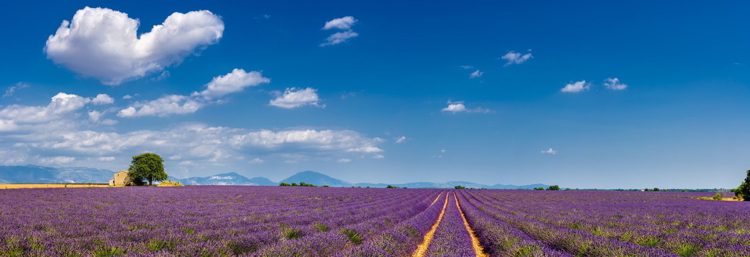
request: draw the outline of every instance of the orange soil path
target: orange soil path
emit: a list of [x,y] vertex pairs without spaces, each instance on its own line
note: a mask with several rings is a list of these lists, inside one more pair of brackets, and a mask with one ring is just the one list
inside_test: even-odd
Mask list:
[[472,242],[472,246],[477,257],[488,257],[488,255],[484,253],[483,248],[473,229],[472,229],[461,208],[460,203],[454,192],[454,198],[464,225],[466,229],[466,230],[470,237]]
[[425,256],[431,242],[438,227],[444,216],[448,203],[448,196],[446,192],[444,204],[440,213],[434,224],[433,224],[431,228],[425,235],[422,243],[420,244],[412,255],[412,257],[421,257]]

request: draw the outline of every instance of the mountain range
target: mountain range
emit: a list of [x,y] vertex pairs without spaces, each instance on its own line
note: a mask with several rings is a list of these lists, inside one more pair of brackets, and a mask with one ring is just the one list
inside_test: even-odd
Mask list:
[[[75,167],[49,167],[30,165],[23,166],[0,166],[0,183],[107,183],[112,177],[113,171],[102,169]],[[298,183],[303,182],[321,186],[325,185],[333,187],[363,187],[382,188],[390,185],[405,188],[452,188],[459,185],[470,188],[505,189],[532,189],[536,187],[545,187],[549,185],[541,184],[519,185],[509,185],[499,184],[489,185],[463,181],[451,181],[443,183],[425,182],[418,182],[397,184],[375,183],[351,183],[331,177],[315,171],[301,171],[279,182],[288,183]],[[180,179],[172,177],[168,179],[178,181],[186,185],[241,185],[274,186],[279,184],[267,178],[261,177],[248,178],[235,172],[230,172],[202,177],[192,177]]]

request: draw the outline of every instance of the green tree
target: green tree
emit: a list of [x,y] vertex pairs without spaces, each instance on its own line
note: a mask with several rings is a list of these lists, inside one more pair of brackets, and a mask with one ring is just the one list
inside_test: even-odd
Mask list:
[[460,185],[458,185],[453,188],[455,189],[464,189],[467,187]]
[[550,186],[546,189],[549,190],[554,190],[552,191],[560,190],[560,187],[557,185],[553,185],[551,186]]
[[136,185],[142,185],[148,182],[148,185],[152,185],[154,181],[159,181],[166,180],[168,176],[164,169],[163,160],[158,154],[152,153],[146,153],[132,157],[131,165],[130,165],[128,174]]
[[734,191],[736,195],[737,196],[741,198],[745,201],[750,201],[750,170],[748,170],[747,173],[746,177],[740,186],[736,189]]

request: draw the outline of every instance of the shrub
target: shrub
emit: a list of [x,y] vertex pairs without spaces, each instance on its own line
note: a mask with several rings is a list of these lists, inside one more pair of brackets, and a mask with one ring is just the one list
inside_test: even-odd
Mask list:
[[160,251],[164,249],[168,250],[172,250],[175,246],[174,243],[163,240],[157,239],[152,239],[152,240],[148,242],[147,247],[149,250],[155,252]]
[[283,187],[288,186],[292,186],[288,183],[282,182],[278,185]]
[[548,187],[547,190],[551,190],[554,191],[560,190],[560,187],[557,185],[552,185]]
[[340,232],[345,235],[346,235],[350,242],[351,242],[356,245],[361,244],[363,241],[363,239],[361,235],[357,232],[355,230],[349,229],[343,228],[345,229],[341,229]]
[[392,185],[387,185],[386,188],[399,188],[399,187]]
[[99,247],[93,252],[93,256],[98,257],[108,257],[121,256],[125,255],[125,251],[122,249],[115,247]]
[[535,187],[534,190],[546,190],[542,187]]
[[314,225],[316,229],[320,232],[326,232],[330,230],[330,228],[325,224],[321,223],[317,223]]
[[723,199],[723,195],[719,192],[716,192],[712,198],[714,200],[721,200]]
[[289,240],[298,238],[302,236],[302,231],[300,231],[300,230],[288,227],[284,227],[283,229],[282,227],[282,237]]
[[458,185],[453,188],[455,189],[464,189],[467,188],[461,185]]
[[183,186],[183,184],[177,181],[171,181],[167,180],[167,181],[160,182],[157,186],[162,187],[178,187]]

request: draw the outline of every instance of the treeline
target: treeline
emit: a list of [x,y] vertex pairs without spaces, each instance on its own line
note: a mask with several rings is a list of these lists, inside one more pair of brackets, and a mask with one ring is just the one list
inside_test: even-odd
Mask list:
[[[317,185],[303,182],[297,183],[290,183],[282,182],[278,185],[284,187],[317,187]],[[323,185],[320,187],[330,187],[327,185]]]

